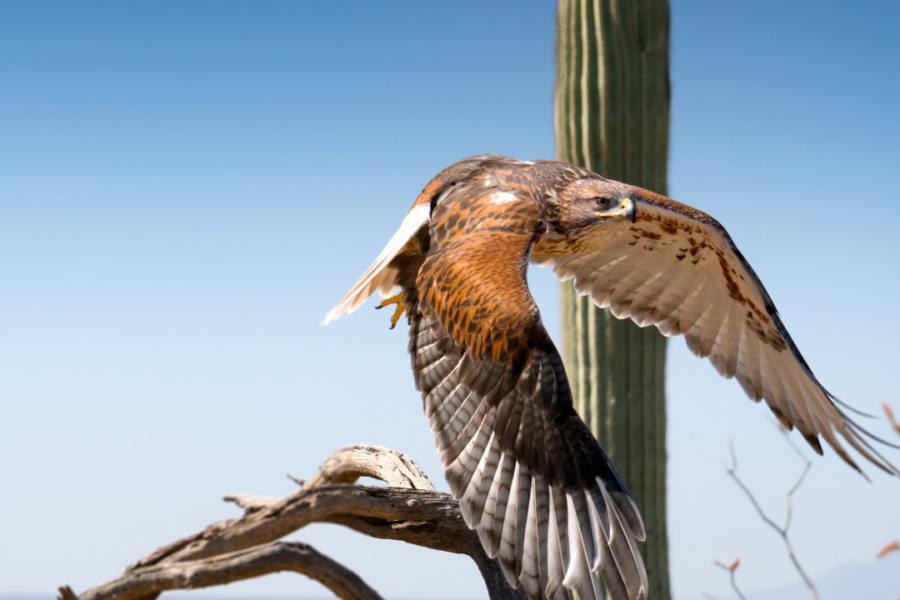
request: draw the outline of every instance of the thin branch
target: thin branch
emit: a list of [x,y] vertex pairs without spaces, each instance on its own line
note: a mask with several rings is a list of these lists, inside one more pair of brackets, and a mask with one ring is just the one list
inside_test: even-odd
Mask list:
[[882,402],[882,407],[892,428],[896,433],[900,434],[900,422],[895,420],[892,408],[886,402]]
[[730,445],[730,452],[733,466],[726,470],[728,474],[742,490],[748,498],[763,522],[777,532],[784,542],[788,555],[796,570],[808,588],[814,600],[819,600],[819,594],[814,584],[805,571],[797,558],[790,540],[789,533],[792,517],[792,500],[793,496],[805,479],[810,469],[812,464],[790,439],[787,430],[778,427],[785,439],[791,447],[805,463],[804,469],[796,482],[786,495],[786,510],[785,525],[781,527],[765,514],[754,495],[738,476],[736,472],[737,466],[737,460],[733,445]]
[[876,556],[879,559],[884,557],[891,553],[896,552],[900,555],[900,540],[896,540],[884,546]]
[[280,501],[280,498],[274,497],[267,497],[248,494],[234,494],[227,495],[222,499],[227,502],[232,502],[243,509],[247,512],[254,512],[262,509],[271,507]]
[[740,563],[740,559],[735,559],[729,566],[719,561],[714,561],[715,565],[729,572],[730,583],[733,590],[740,600],[747,600],[737,585],[735,577],[735,573]]

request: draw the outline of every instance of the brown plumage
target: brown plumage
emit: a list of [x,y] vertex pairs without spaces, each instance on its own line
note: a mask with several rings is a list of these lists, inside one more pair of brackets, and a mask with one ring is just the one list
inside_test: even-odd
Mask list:
[[525,281],[528,261],[552,266],[559,279],[575,279],[575,290],[642,326],[654,324],[666,335],[684,334],[692,352],[709,359],[723,376],[736,378],[750,397],[764,400],[787,428],[796,427],[820,454],[820,434],[846,462],[858,468],[838,439],[839,435],[876,466],[896,475],[899,471],[871,447],[863,432],[836,406],[834,397],[819,384],[785,329],[767,292],[720,224],[707,214],[645,190],[605,179],[582,168],[551,161],[519,161],[490,154],[463,159],[438,174],[420,194],[398,232],[372,266],[325,321],[357,308],[376,289],[386,296],[400,288],[409,321],[412,366],[452,493],[458,499],[467,524],[477,531],[489,556],[497,557],[510,584],[523,586],[530,598],[571,599],[573,589],[583,598],[601,598],[594,572],[599,572],[615,600],[635,600],[647,597],[647,578],[635,541],[644,539],[643,523],[627,489],[605,453],[574,410],[563,363],[543,324]]

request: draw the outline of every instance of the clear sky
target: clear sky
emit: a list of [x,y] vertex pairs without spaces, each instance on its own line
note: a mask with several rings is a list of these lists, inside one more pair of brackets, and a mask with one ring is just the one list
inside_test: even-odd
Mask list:
[[[0,588],[0,592],[50,592],[63,583],[80,590],[118,575],[127,563],[237,510],[220,499],[229,492],[284,495],[293,489],[285,473],[307,478],[330,452],[348,443],[373,442],[405,451],[446,489],[405,353],[405,326],[389,332],[387,315],[365,307],[325,328],[318,323],[383,247],[423,185],[444,166],[467,155],[492,151],[521,158],[553,158],[552,103],[555,3],[543,2],[0,2]],[[886,399],[900,409],[898,178],[900,171],[900,2],[686,2],[672,4],[672,108],[670,194],[719,218],[764,281],[811,367],[836,395],[871,413]],[[672,339],[668,366],[670,567],[676,596],[720,592],[728,583],[711,561],[740,558],[746,590],[796,580],[775,533],[765,528],[724,472],[730,439],[738,451],[741,472],[772,516],[783,516],[783,496],[803,467],[775,431],[769,413]],[[795,550],[813,575],[850,561],[870,561],[881,545],[900,536],[900,482],[873,472],[871,485],[826,450],[795,499]],[[357,536],[334,526],[316,526],[296,536],[348,565],[389,598],[483,598],[483,586],[468,559]],[[217,589],[219,593],[322,597],[325,590],[293,574]],[[533,269],[529,278],[551,334],[559,333],[557,286],[549,272]],[[884,421],[872,421],[871,430],[890,436]]]

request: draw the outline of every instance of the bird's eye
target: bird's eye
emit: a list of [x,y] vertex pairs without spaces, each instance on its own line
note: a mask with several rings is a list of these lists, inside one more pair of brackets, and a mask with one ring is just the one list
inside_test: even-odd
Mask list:
[[609,207],[610,203],[611,202],[609,198],[604,197],[600,197],[595,199],[596,204],[601,208],[605,208]]

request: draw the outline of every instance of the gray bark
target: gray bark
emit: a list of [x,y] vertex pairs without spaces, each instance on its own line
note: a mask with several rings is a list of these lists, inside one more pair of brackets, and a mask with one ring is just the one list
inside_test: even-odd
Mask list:
[[[238,493],[224,498],[244,509],[242,517],[214,523],[198,533],[176,541],[129,565],[120,577],[76,595],[68,586],[60,588],[59,600],[154,600],[162,591],[208,587],[282,571],[298,572],[317,580],[339,597],[348,600],[374,600],[382,598],[353,572],[305,544],[277,541],[313,522],[336,523],[373,537],[403,541],[428,548],[470,556],[481,570],[491,600],[523,600],[525,596],[506,582],[498,563],[486,555],[476,534],[465,526],[457,503],[450,495],[435,491],[429,479],[413,460],[396,451],[373,445],[356,445],[339,450],[327,458],[318,473],[293,493],[281,499]],[[353,485],[363,475],[387,482],[391,487],[369,487]]]

